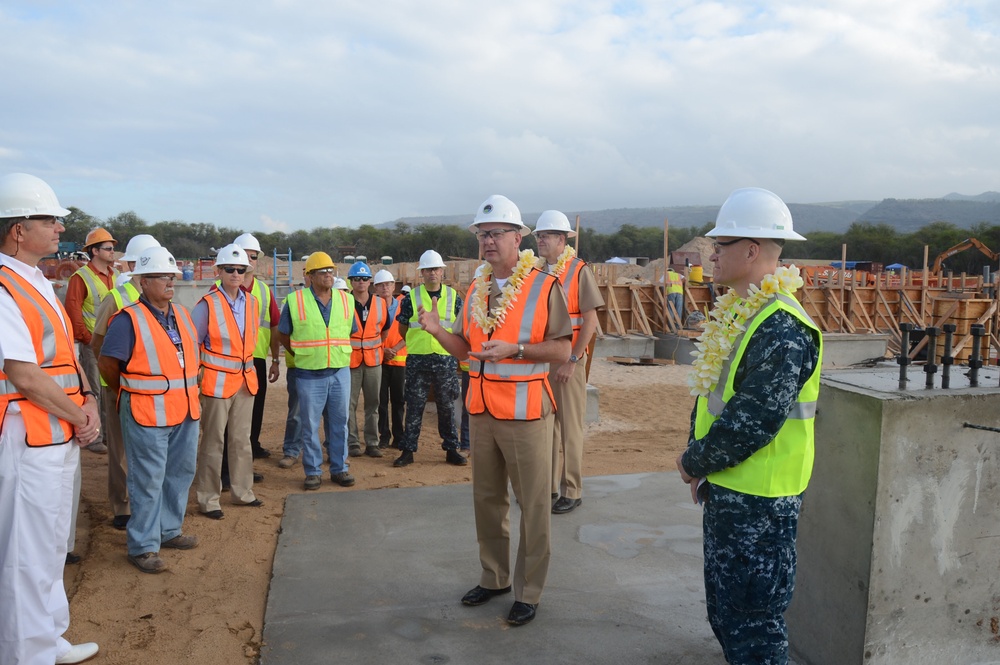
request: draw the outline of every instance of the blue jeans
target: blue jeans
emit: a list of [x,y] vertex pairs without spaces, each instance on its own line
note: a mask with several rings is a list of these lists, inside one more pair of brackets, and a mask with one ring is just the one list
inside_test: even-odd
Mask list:
[[130,405],[130,395],[123,391],[119,406],[119,412],[128,468],[127,485],[132,513],[126,530],[128,554],[134,556],[148,552],[159,552],[161,543],[181,534],[189,492],[196,470],[199,422],[188,417],[178,425],[170,427],[147,427],[140,425],[134,420]]
[[321,466],[323,457],[318,431],[321,417],[325,416],[324,424],[331,475],[347,471],[347,459],[348,413],[350,397],[350,368],[344,367],[333,372],[304,370],[297,370],[296,382],[299,401],[300,416],[302,420],[303,466],[306,476],[322,476]]
[[283,455],[296,458],[301,454],[302,448],[301,437],[301,417],[299,409],[299,399],[297,385],[297,368],[287,368],[286,373],[287,394],[288,398],[287,404],[288,412],[286,419],[283,447]]

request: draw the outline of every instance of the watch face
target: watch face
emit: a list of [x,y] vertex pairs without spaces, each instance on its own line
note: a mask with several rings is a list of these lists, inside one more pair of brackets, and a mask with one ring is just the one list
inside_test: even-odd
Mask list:
[[570,362],[575,363],[576,363],[579,361],[579,357],[575,354],[570,356]]

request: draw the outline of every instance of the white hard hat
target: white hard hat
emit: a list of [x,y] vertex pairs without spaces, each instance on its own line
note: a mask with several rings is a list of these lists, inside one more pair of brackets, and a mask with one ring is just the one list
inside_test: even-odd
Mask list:
[[70,214],[69,210],[61,207],[52,188],[41,179],[31,175],[22,173],[13,173],[0,178],[0,218],[28,217],[34,215],[45,216],[64,217]]
[[433,250],[426,250],[421,256],[418,265],[418,270],[433,268],[442,268],[446,266],[440,254]]
[[350,288],[346,281],[342,278],[338,277],[334,279],[333,288],[336,289],[346,291],[350,291]]
[[136,262],[140,254],[148,248],[160,246],[160,243],[152,236],[148,234],[138,234],[128,241],[125,252],[121,259],[127,262]]
[[790,211],[783,201],[774,193],[761,188],[752,187],[734,190],[721,207],[717,217],[715,228],[708,233],[706,237],[721,237],[725,236],[749,238],[763,238],[793,240],[806,240],[806,238],[795,232]]
[[533,233],[547,231],[562,232],[567,234],[567,237],[574,237],[578,234],[572,230],[568,217],[562,212],[555,210],[547,210],[540,215],[537,221]]
[[178,268],[175,260],[172,254],[164,247],[160,246],[145,249],[139,256],[135,266],[131,273],[133,275],[160,274],[182,274]]
[[390,282],[394,283],[395,280],[392,274],[388,270],[382,269],[375,273],[373,283],[375,285]]
[[249,266],[249,260],[246,251],[236,243],[232,243],[223,247],[218,250],[215,266],[225,265],[244,266]]
[[492,195],[483,202],[479,207],[473,223],[468,227],[471,232],[476,233],[478,225],[492,222],[509,224],[520,227],[519,231],[523,235],[531,234],[531,229],[523,224],[520,212],[516,205],[506,197],[501,195]]
[[480,264],[476,269],[474,274],[474,278],[476,278],[480,277],[487,264],[483,263],[485,264]]
[[261,252],[262,251],[259,243],[253,235],[249,233],[243,233],[234,240],[232,243],[238,245],[242,248],[247,251]]
[[410,285],[405,285],[401,287],[401,292],[404,293],[408,293],[412,290],[411,289]]

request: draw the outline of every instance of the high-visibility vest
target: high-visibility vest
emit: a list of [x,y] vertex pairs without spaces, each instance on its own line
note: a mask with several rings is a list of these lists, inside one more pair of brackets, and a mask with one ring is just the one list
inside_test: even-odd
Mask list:
[[[81,304],[81,311],[83,320],[88,332],[93,333],[96,323],[96,311],[100,303],[108,294],[110,290],[99,276],[97,272],[93,270],[89,264],[85,264],[74,273],[82,278],[87,290],[87,294]],[[117,278],[119,272],[110,266],[112,277]]]
[[666,293],[683,293],[683,287],[681,277],[676,271],[668,269],[665,281],[666,289]]
[[381,332],[385,324],[388,315],[385,301],[374,294],[370,294],[369,305],[369,313],[366,321],[362,322],[355,307],[354,313],[355,317],[356,329],[351,335],[351,344],[352,350],[350,364],[352,369],[362,365],[371,366],[381,365],[383,354]]
[[295,356],[294,364],[297,369],[312,370],[347,367],[351,359],[351,345],[350,340],[354,309],[354,297],[350,294],[336,289],[332,291],[329,324],[325,324],[317,302],[311,288],[303,288],[287,296],[286,301],[293,327],[290,337],[291,346]]
[[188,416],[197,421],[200,417],[199,390],[198,386],[199,358],[195,327],[186,309],[176,303],[172,305],[181,342],[181,351],[177,350],[158,320],[145,304],[138,302],[122,309],[115,316],[129,315],[135,335],[135,342],[131,357],[121,375],[119,401],[123,391],[130,394],[132,416],[139,425],[150,427],[167,427],[181,424]]
[[244,309],[244,326],[242,336],[237,321],[225,294],[219,290],[212,290],[203,297],[208,309],[208,345],[200,344],[200,357],[202,365],[201,391],[203,395],[223,399],[233,397],[245,383],[250,394],[256,395],[259,387],[254,362],[253,352],[257,342],[258,328],[257,304],[253,295],[248,292]]
[[[389,349],[404,341],[402,336],[399,333],[398,325],[395,321],[396,314],[398,314],[404,296],[400,295],[394,299],[395,306],[389,308],[389,316],[392,321],[385,341],[382,348],[387,351]],[[394,366],[406,366],[407,348],[405,342],[396,355],[387,361],[387,364]]]
[[572,343],[575,348],[583,322],[583,316],[580,310],[579,297],[580,273],[586,265],[584,261],[575,256],[564,265],[562,274],[556,275],[563,289],[567,299],[567,305],[573,331]]
[[[485,362],[469,357],[470,381],[466,405],[470,414],[490,413],[493,417],[502,420],[537,420],[543,416],[543,390],[547,394],[554,409],[555,403],[548,379],[549,363],[508,359],[496,362]],[[533,268],[521,286],[521,294],[508,311],[503,321],[488,336],[475,322],[471,314],[475,282],[470,288],[463,313],[463,324],[471,349],[478,352],[486,340],[496,340],[517,344],[537,344],[544,340],[549,315],[547,306],[551,290],[558,282],[551,274]]]
[[272,323],[277,326],[277,321],[272,322],[270,305],[271,301],[271,294],[268,285],[261,280],[254,278],[253,286],[251,292],[256,299],[259,309],[259,328],[256,343],[253,354],[255,358],[266,358],[270,348]]
[[[81,380],[72,336],[68,326],[69,318],[60,302],[51,303],[28,281],[7,266],[0,266],[0,287],[7,291],[16,303],[30,334],[35,351],[37,365],[60,386],[72,402],[81,407],[85,401],[81,391]],[[0,363],[0,430],[11,402],[18,402],[26,431],[27,446],[38,447],[66,444],[74,437],[73,425],[49,413],[23,396],[3,371]]]
[[806,490],[811,475],[814,457],[814,422],[820,383],[823,344],[820,330],[792,295],[781,292],[771,299],[744,325],[746,329],[737,339],[723,367],[718,384],[711,394],[698,398],[696,407],[695,438],[702,438],[708,433],[712,423],[721,415],[726,405],[735,393],[734,384],[736,371],[752,336],[762,322],[779,310],[787,311],[812,330],[819,340],[819,354],[815,368],[803,388],[786,420],[772,441],[739,464],[708,476],[710,482],[742,493],[766,497],[795,496]]
[[[450,355],[434,337],[422,329],[418,316],[418,304],[422,306],[425,311],[431,311],[433,302],[424,284],[412,289],[409,295],[412,308],[412,314],[409,320],[406,341],[409,354],[420,355],[429,355],[434,354],[448,356]],[[451,333],[457,318],[455,308],[457,293],[455,289],[442,284],[441,295],[437,301],[437,309],[441,327]]]
[[128,305],[138,302],[140,295],[139,291],[130,281],[121,286],[110,291],[110,294],[113,298],[117,307],[117,311]]

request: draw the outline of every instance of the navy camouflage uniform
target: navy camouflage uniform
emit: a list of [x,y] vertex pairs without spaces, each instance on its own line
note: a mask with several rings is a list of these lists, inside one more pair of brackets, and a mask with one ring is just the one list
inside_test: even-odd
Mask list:
[[[698,493],[706,500],[703,521],[704,545],[704,570],[708,619],[729,664],[785,665],[788,658],[787,629],[783,615],[791,600],[795,582],[797,525],[803,495],[772,498],[751,495],[706,483]],[[695,411],[692,415],[691,438],[681,463],[691,477],[701,478],[741,463],[774,439],[818,363],[819,349],[811,331],[788,312],[778,311],[767,318],[752,335],[734,378],[735,394],[705,437],[694,439]]]
[[[442,441],[442,450],[455,451],[460,446],[455,421],[455,403],[461,393],[458,370],[458,361],[454,356],[435,354],[415,354],[408,348],[405,382],[405,419],[400,450],[416,452],[422,424],[423,414],[430,389],[433,385],[437,407],[438,431]],[[401,301],[396,320],[408,326],[413,315],[412,299],[408,297]],[[460,316],[462,308],[462,298],[456,294],[455,303],[455,313]]]

